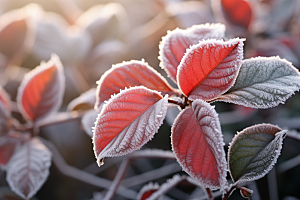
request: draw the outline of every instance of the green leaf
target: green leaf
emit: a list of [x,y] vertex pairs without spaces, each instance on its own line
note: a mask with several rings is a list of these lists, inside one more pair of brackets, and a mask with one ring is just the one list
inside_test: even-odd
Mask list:
[[291,63],[284,59],[280,59],[279,57],[271,57],[267,58],[263,57],[253,58],[244,60],[238,76],[235,83],[229,91],[214,100],[218,101],[222,101],[242,105],[247,107],[258,108],[264,109],[276,106],[280,103],[284,103],[295,91],[299,91],[300,87],[300,74],[298,70]]
[[282,146],[282,142],[285,136],[287,131],[283,130],[276,126],[269,124],[259,124],[247,128],[235,135],[231,144],[230,145],[228,155],[229,168],[232,179],[236,182],[246,182],[256,180],[261,178],[267,174],[271,170],[273,166],[276,162],[281,150]]

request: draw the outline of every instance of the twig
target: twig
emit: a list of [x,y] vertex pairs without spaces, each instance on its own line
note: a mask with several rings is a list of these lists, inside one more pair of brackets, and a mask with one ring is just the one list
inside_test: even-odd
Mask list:
[[278,166],[277,169],[278,173],[282,173],[291,169],[299,165],[300,165],[300,155],[299,155],[295,157],[287,161],[286,161]]
[[[54,145],[50,142],[44,139],[40,138],[43,142],[51,151],[53,155],[52,159],[58,170],[63,174],[70,177],[81,181],[95,186],[101,188],[109,189],[109,187],[112,183],[110,180],[104,179],[90,174],[86,172],[76,168],[68,165],[60,154],[59,152]],[[137,194],[136,192],[130,189],[120,186],[116,192],[120,195],[126,198],[132,199],[136,199]]]
[[213,200],[214,198],[214,197],[211,190],[209,188],[205,188],[205,190],[209,200]]
[[117,189],[121,182],[121,181],[125,174],[127,170],[128,166],[130,162],[130,159],[126,158],[122,161],[120,168],[119,167],[118,172],[109,188],[109,189],[104,199],[107,200],[111,200],[113,197]]
[[179,165],[178,163],[173,163],[168,165],[167,165],[160,168],[149,171],[142,174],[136,175],[136,176],[125,179],[122,181],[122,185],[126,187],[131,187],[148,182],[159,178],[164,177],[170,174],[172,174],[181,170],[182,169]]
[[269,188],[269,193],[270,199],[274,200],[278,200],[279,199],[278,196],[277,180],[276,175],[276,171],[274,167],[268,174],[267,176]]

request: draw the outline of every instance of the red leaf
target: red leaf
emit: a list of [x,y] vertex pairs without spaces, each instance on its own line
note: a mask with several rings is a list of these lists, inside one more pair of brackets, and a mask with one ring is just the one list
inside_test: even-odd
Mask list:
[[48,63],[43,63],[27,74],[25,76],[19,88],[18,93],[17,100],[20,111],[24,117],[28,120],[34,121],[39,120],[43,118],[53,111],[56,111],[60,107],[62,100],[65,86],[64,83],[65,80],[62,65],[59,59],[56,55],[53,55]]
[[252,16],[252,10],[248,2],[249,1],[241,0],[221,0],[221,3],[223,11],[225,16],[229,21],[235,25],[240,26],[247,30],[251,22]]
[[8,162],[13,154],[15,149],[17,145],[21,143],[21,141],[20,137],[17,137],[17,135],[13,136],[5,135],[7,136],[0,137],[0,166],[5,166]]
[[136,199],[139,200],[145,200],[149,198],[152,194],[158,190],[159,190],[160,186],[156,183],[155,184],[151,182],[148,184],[143,186],[143,187],[140,191]]
[[142,85],[150,89],[159,91],[165,94],[174,94],[174,90],[161,75],[146,63],[143,61],[137,61],[133,60],[129,62],[125,62],[115,65],[102,76],[98,83],[96,95],[97,98],[96,103],[96,109],[102,103],[107,100],[112,96],[110,95],[116,94],[127,87],[128,88],[134,86],[140,86]]
[[203,25],[195,25],[190,28],[185,30],[177,29],[171,31],[163,38],[161,43],[159,46],[160,50],[159,54],[159,58],[161,61],[160,66],[165,70],[172,80],[176,83],[177,79],[177,69],[180,62],[186,51],[191,45],[199,43],[200,40],[209,39],[220,39],[224,37],[225,31],[225,26],[221,24],[207,24]]
[[111,99],[103,108],[95,124],[93,140],[94,146],[94,150],[99,166],[103,164],[103,157],[111,157],[124,155],[132,152],[140,148],[152,138],[162,123],[167,111],[168,99],[167,101],[168,95],[163,98],[157,91],[153,91],[142,86],[138,86],[122,91]]
[[186,172],[200,183],[207,187],[214,189],[220,188],[224,188],[226,181],[227,167],[223,145],[223,141],[220,124],[215,109],[209,104],[200,100],[195,100],[192,105],[192,107],[187,108],[179,114],[172,128],[172,147],[178,162]]
[[198,99],[209,100],[213,99],[226,92],[234,83],[242,63],[243,55],[243,39],[236,38],[225,42],[220,40],[209,40],[203,41],[198,44],[191,47],[184,56],[178,68],[177,79],[178,85],[182,92],[192,100]]

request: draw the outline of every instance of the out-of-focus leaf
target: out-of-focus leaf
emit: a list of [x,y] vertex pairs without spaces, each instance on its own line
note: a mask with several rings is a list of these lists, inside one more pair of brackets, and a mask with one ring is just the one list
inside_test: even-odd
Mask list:
[[215,100],[218,100],[233,103],[249,107],[256,108],[262,108],[264,109],[276,106],[280,103],[284,103],[294,92],[300,90],[300,74],[298,70],[290,63],[284,59],[280,59],[279,57],[271,57],[267,58],[263,57],[253,58],[244,60],[238,76],[234,85],[226,94],[222,95]]
[[229,147],[228,158],[230,172],[232,179],[236,182],[247,182],[256,180],[261,178],[267,174],[271,170],[273,166],[277,161],[282,147],[282,143],[287,131],[286,130],[282,130],[278,127],[270,124],[259,124],[247,128],[235,135],[232,142]]
[[235,25],[242,27],[247,30],[251,22],[252,18],[252,9],[248,1],[246,0],[221,0],[222,9],[224,13],[226,19],[230,21],[229,22]]
[[94,146],[94,152],[99,166],[103,164],[104,157],[113,157],[127,154],[139,149],[153,137],[162,123],[167,111],[168,103],[168,95],[161,96],[159,92],[148,89],[142,86],[138,86],[122,91],[113,97],[103,108],[95,124],[93,140]]
[[166,9],[169,14],[173,17],[175,17],[177,21],[178,21],[181,28],[187,28],[197,24],[213,23],[215,21],[213,16],[208,5],[205,2],[201,1],[175,1],[169,4],[168,4]]
[[81,62],[89,52],[92,45],[91,35],[88,32],[79,30],[73,27],[73,29],[68,29],[66,22],[60,17],[54,14],[44,13],[43,17],[37,22],[37,28],[36,39],[32,50],[32,54],[38,58],[42,60],[48,60],[52,53],[54,53],[58,55],[64,65],[75,65]]
[[145,62],[143,61],[137,61],[133,60],[131,61],[122,63],[115,65],[103,75],[99,81],[96,94],[96,99],[97,97],[95,108],[96,108],[102,103],[106,100],[108,100],[111,96],[120,92],[120,90],[134,86],[139,86],[141,85],[153,90],[161,92],[164,94],[174,94],[174,90],[163,77]]
[[222,188],[226,185],[227,181],[226,182],[227,165],[225,157],[225,152],[223,146],[224,145],[221,130],[220,123],[216,112],[210,104],[198,99],[193,102],[191,107],[187,108],[180,113],[174,123],[171,136],[172,142],[172,148],[179,163],[185,171],[205,187],[208,187],[213,189]]
[[33,70],[27,74],[25,76],[19,88],[18,92],[17,101],[19,109],[23,116],[28,120],[36,121],[41,119],[48,115],[52,112],[58,110],[62,102],[65,86],[65,80],[64,76],[63,67],[59,59],[56,55],[52,55],[52,58],[46,63],[42,62],[40,66],[37,67]]
[[0,53],[7,57],[9,64],[20,64],[19,62],[21,61],[25,53],[30,49],[33,44],[35,35],[34,31],[35,29],[35,25],[33,20],[33,16],[39,11],[39,7],[35,5],[29,5],[25,7],[17,10],[14,10],[6,13],[0,17]]
[[143,186],[139,193],[137,197],[137,200],[145,200],[149,198],[153,193],[157,191],[160,187],[157,183],[153,183],[151,182]]
[[166,36],[162,38],[162,42],[159,46],[160,50],[159,52],[160,66],[165,70],[172,80],[176,83],[177,81],[177,71],[179,64],[187,50],[191,45],[199,43],[199,41],[212,38],[216,39],[220,39],[224,37],[225,31],[225,26],[221,24],[206,24],[204,25],[196,25],[184,30],[178,29],[169,32]]
[[16,135],[7,135],[0,137],[0,167],[5,166],[10,159],[13,154],[16,147],[18,145],[21,143],[20,135],[14,134]]
[[187,52],[180,63],[177,74],[177,81],[180,89],[189,99],[193,100],[197,99],[210,100],[226,92],[234,83],[242,63],[243,55],[243,39],[236,38],[225,42],[224,41],[211,39],[203,41],[187,50]]
[[39,190],[46,180],[49,174],[49,168],[51,165],[51,153],[38,138],[34,138],[27,142],[18,149],[10,160],[7,167],[7,174],[6,178],[9,185],[14,192],[20,196],[25,199],[30,199]]
[[94,46],[98,44],[102,41],[106,39],[122,39],[124,35],[128,28],[127,25],[127,19],[126,21],[127,14],[125,10],[121,4],[117,3],[109,3],[105,5],[100,5],[94,6],[81,15],[76,21],[76,25],[84,29],[90,33],[92,37]]
[[69,103],[67,107],[67,111],[82,110],[88,110],[94,108],[94,107],[96,100],[96,88],[91,88],[91,89],[83,93],[78,97],[74,99]]

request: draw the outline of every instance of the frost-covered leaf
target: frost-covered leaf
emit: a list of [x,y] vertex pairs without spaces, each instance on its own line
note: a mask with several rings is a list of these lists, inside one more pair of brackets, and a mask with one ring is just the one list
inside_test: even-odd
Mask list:
[[186,51],[191,45],[199,43],[199,41],[207,39],[222,39],[225,34],[225,26],[221,24],[206,24],[204,25],[195,25],[185,30],[177,29],[171,31],[163,38],[161,43],[159,46],[160,50],[159,52],[160,66],[165,70],[172,80],[176,83],[177,79],[177,70],[181,60],[183,57]]
[[233,24],[241,27],[247,30],[251,22],[253,16],[252,15],[252,10],[250,5],[248,1],[246,0],[221,0],[222,9],[224,13],[225,17],[229,22]]
[[120,90],[134,86],[144,86],[150,89],[158,91],[164,94],[172,94],[174,93],[173,89],[162,76],[151,67],[147,63],[143,61],[137,61],[133,60],[131,61],[122,63],[115,65],[102,76],[98,83],[96,95],[97,100],[96,101],[96,108],[102,103],[106,100],[108,100],[111,96],[120,92]]
[[51,164],[51,153],[38,138],[33,138],[20,147],[14,154],[8,164],[7,169],[7,174],[6,178],[8,183],[10,187],[14,192],[20,196],[25,199],[30,199],[40,188],[44,183],[49,174],[49,168]]
[[101,111],[103,103],[98,110],[91,109],[91,111],[90,109],[87,113],[86,112],[82,118],[81,123],[84,129],[88,136],[93,137],[93,129],[92,129],[95,125],[96,120],[98,116]]
[[94,107],[96,100],[96,88],[91,88],[91,89],[83,93],[78,97],[74,99],[69,103],[67,107],[67,111],[82,110],[86,110],[91,109]]
[[23,116],[28,120],[36,121],[43,118],[53,111],[58,110],[61,104],[65,87],[65,81],[63,69],[62,65],[59,59],[56,55],[53,55],[50,60],[46,63],[42,62],[40,66],[37,67],[33,70],[27,74],[25,76],[19,88],[18,92],[17,101],[19,109]]
[[160,187],[158,183],[153,183],[151,182],[143,186],[138,195],[137,196],[137,200],[145,200],[149,198],[153,193],[157,191]]
[[224,145],[221,130],[220,123],[216,112],[213,107],[209,104],[201,100],[196,100],[192,103],[192,107],[187,108],[180,113],[176,119],[172,128],[172,148],[178,161],[184,170],[201,184],[212,189],[223,188],[226,184],[227,162],[226,164],[225,154],[223,146]]
[[168,101],[168,95],[161,96],[159,92],[148,89],[142,86],[138,86],[122,91],[113,97],[103,108],[95,124],[93,140],[94,146],[94,152],[99,166],[103,164],[104,157],[112,157],[124,155],[132,152],[140,148],[153,137],[162,123],[167,111]]
[[276,106],[280,103],[284,103],[294,92],[300,90],[300,74],[298,70],[290,63],[284,59],[280,59],[279,57],[272,57],[266,58],[262,57],[253,58],[244,60],[238,76],[234,85],[226,94],[222,95],[215,100],[218,100],[233,103],[249,107],[256,108],[268,108]]
[[20,139],[19,135],[7,135],[0,137],[0,166],[5,166],[10,159],[13,154],[14,151],[17,145],[21,143],[21,139]]
[[179,64],[177,75],[177,81],[180,89],[189,99],[193,100],[197,99],[208,100],[215,98],[224,93],[233,85],[240,69],[243,57],[243,39],[236,38],[225,42],[221,40],[217,40],[211,39],[203,41],[187,50],[187,52]]
[[283,140],[287,132],[286,130],[283,130],[276,126],[269,124],[259,124],[247,128],[240,132],[234,137],[232,142],[229,147],[228,158],[230,172],[232,179],[236,182],[247,182],[256,180],[261,178],[267,174],[272,168],[280,154],[281,149]]

